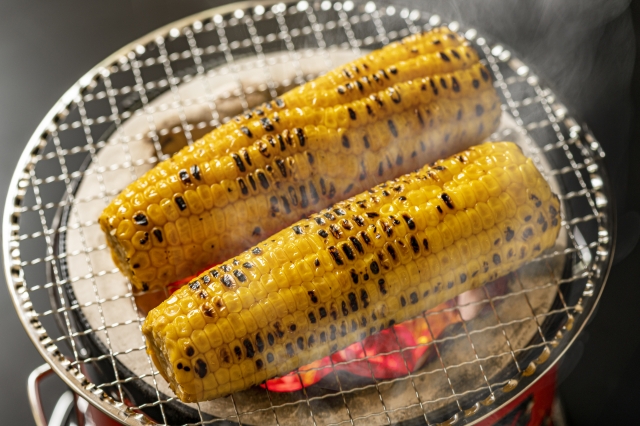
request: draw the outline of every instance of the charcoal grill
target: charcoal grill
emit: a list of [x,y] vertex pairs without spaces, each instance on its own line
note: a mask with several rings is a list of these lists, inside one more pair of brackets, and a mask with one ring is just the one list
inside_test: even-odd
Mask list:
[[[556,363],[578,335],[596,306],[610,269],[615,239],[614,208],[611,189],[602,162],[604,152],[586,126],[577,122],[539,77],[507,48],[454,21],[446,24],[473,42],[491,72],[504,105],[501,126],[491,139],[516,141],[535,162],[563,202],[562,231],[555,248],[509,277],[502,293],[495,293],[492,283],[473,293],[460,296],[446,308],[423,315],[428,328],[445,312],[454,312],[460,320],[427,343],[431,354],[417,370],[394,379],[356,378],[338,374],[300,391],[281,393],[259,387],[200,405],[178,402],[147,356],[140,328],[145,305],[166,295],[162,293],[136,293],[114,266],[96,220],[99,213],[123,187],[178,148],[231,117],[347,61],[403,37],[444,23],[438,14],[369,2],[334,1],[294,3],[246,2],[209,10],[168,25],[124,47],[91,70],[69,89],[44,118],[22,154],[11,182],[3,219],[3,252],[7,281],[17,312],[28,334],[49,365],[75,393],[117,421],[130,425],[165,424],[312,424],[316,425],[365,424],[472,424],[490,415],[529,388]],[[413,349],[400,347],[398,353]]]

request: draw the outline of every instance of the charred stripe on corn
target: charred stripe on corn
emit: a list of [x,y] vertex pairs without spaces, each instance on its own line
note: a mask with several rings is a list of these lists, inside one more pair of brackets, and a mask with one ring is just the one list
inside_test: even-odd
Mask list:
[[415,316],[449,298],[515,270],[554,244],[559,231],[559,201],[531,161],[512,142],[480,145],[413,173],[385,183],[288,227],[264,242],[198,277],[149,314],[143,326],[150,355],[179,398],[191,402],[219,397],[244,389],[328,355],[378,331]]

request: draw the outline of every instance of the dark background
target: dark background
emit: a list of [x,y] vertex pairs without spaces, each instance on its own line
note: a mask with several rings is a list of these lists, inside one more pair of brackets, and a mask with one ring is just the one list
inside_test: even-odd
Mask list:
[[[640,284],[640,248],[635,245],[640,229],[640,197],[640,158],[638,108],[640,100],[640,70],[638,66],[638,38],[640,26],[640,1],[622,0],[509,1],[503,0],[419,1],[413,3],[424,10],[439,10],[508,44],[543,77],[575,114],[589,124],[607,153],[607,164],[617,198],[620,241],[614,267],[595,317],[561,363],[559,390],[570,425],[633,424],[636,417],[634,409],[640,396]],[[222,0],[111,0],[107,1],[67,0],[47,1],[1,0],[0,6],[0,200],[4,200],[7,188],[17,160],[32,132],[52,105],[80,76],[113,51],[160,26],[185,16],[226,2]],[[22,329],[3,283],[0,292],[0,425],[33,425],[26,395],[26,382],[29,372],[43,361]],[[53,379],[45,385],[46,406],[50,408],[64,386]]]

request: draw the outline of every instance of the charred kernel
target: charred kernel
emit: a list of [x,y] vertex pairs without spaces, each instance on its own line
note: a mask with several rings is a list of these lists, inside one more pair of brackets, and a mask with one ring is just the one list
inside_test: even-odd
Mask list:
[[200,378],[204,378],[206,376],[207,372],[207,365],[205,361],[201,359],[197,359],[194,368],[195,372]]
[[197,180],[201,180],[201,175],[200,170],[198,165],[192,165],[190,168],[191,175]]
[[342,236],[342,232],[340,228],[335,224],[331,224],[329,227],[329,229],[334,237],[335,238],[339,240]]
[[233,273],[237,279],[241,282],[245,282],[247,281],[247,277],[246,276],[242,271],[238,270],[234,270]]
[[476,89],[478,88],[480,84],[479,81],[480,80],[474,79],[473,78],[472,83],[473,87]]
[[265,131],[270,132],[274,130],[274,127],[271,121],[268,117],[265,117],[260,119],[260,122],[262,126]]
[[185,352],[188,357],[192,357],[195,353],[195,351],[193,347],[189,346],[187,346]]
[[287,213],[288,215],[291,211],[291,210],[289,202],[287,198],[283,196],[281,198],[286,215]]
[[452,210],[456,208],[455,207],[452,200],[448,194],[447,193],[443,193],[440,198],[444,201],[448,208]]
[[285,103],[283,99],[279,98],[276,98],[275,101],[275,105],[279,108],[283,108],[285,107]]
[[360,293],[361,299],[361,300],[363,303],[363,307],[366,308],[368,307],[369,303],[369,297],[367,292],[365,289],[361,289]]
[[494,264],[497,265],[499,265],[501,263],[501,259],[500,255],[496,253],[497,254],[494,254],[492,259]]
[[415,230],[416,225],[412,218],[408,215],[404,214],[402,216],[405,221],[407,225],[410,230]]
[[324,307],[320,307],[318,311],[321,319],[325,318],[327,316],[327,312],[325,308]]
[[409,297],[410,297],[410,300],[411,304],[416,304],[418,301],[418,296],[416,292],[412,292]]
[[215,270],[214,269],[211,273],[211,274],[214,278],[218,278],[219,276],[219,272]]
[[313,219],[315,220],[315,222],[319,225],[325,225],[326,223],[322,217],[317,217]]
[[159,229],[154,229],[152,232],[153,234],[156,238],[159,243],[162,243],[163,241],[163,235],[161,230]]
[[279,322],[275,322],[273,327],[278,337],[281,338],[284,336],[284,332],[281,328],[281,326]]
[[186,372],[190,372],[191,370],[192,369],[188,366],[184,366],[183,370]]
[[256,190],[257,188],[255,181],[252,174],[249,174],[247,177],[247,178],[249,181],[253,190]]
[[447,288],[450,289],[454,286],[454,282],[453,281],[449,281],[447,284]]
[[329,187],[329,191],[328,196],[329,198],[333,198],[335,195],[336,191],[335,187],[333,183],[331,183]]
[[297,338],[297,345],[300,350],[303,350],[304,348],[304,340],[301,336]]
[[184,185],[188,185],[192,184],[189,174],[186,169],[183,169],[178,172],[178,174],[180,179],[183,183]]
[[362,216],[356,215],[352,217],[354,218],[353,219],[356,224],[361,227],[365,225],[364,218],[363,220]]
[[249,128],[245,126],[241,126],[240,131],[248,137],[251,138],[253,137],[253,135]]
[[460,283],[462,283],[466,282],[467,278],[467,275],[463,273],[461,273],[459,279],[460,277]]
[[323,343],[327,342],[326,341],[326,332],[322,331],[319,336],[320,337],[320,341]]
[[331,246],[328,250],[333,258],[337,265],[340,266],[344,265],[344,262],[338,250],[335,246]]
[[530,228],[526,228],[523,233],[523,238],[526,240],[532,236],[533,234],[533,230]]
[[267,339],[270,346],[273,346],[275,342],[275,338],[273,334],[272,333],[268,333],[267,335]]
[[189,286],[192,290],[196,291],[196,290],[200,289],[200,283],[197,281],[195,281],[191,283],[190,282]]
[[455,77],[452,77],[451,80],[452,84],[452,88],[454,92],[460,92],[460,87],[459,83]]
[[297,328],[298,327],[294,324],[291,324],[289,328],[291,332],[295,332]]
[[142,226],[146,226],[148,225],[148,221],[146,216],[142,213],[136,213],[133,217],[134,223],[137,225]]
[[247,269],[249,269],[253,268],[254,265],[253,264],[249,262],[245,262],[244,264],[243,262],[243,267]]
[[335,221],[336,219],[335,215],[329,212],[326,212],[322,215],[326,218],[332,221]]
[[450,62],[450,58],[443,52],[439,52],[439,54],[440,58],[446,62]]
[[350,270],[350,275],[354,284],[357,284],[359,280],[359,276],[355,270],[353,269]]
[[525,222],[526,222],[530,221],[532,217],[529,215],[528,215],[524,217]]
[[320,265],[320,262],[318,258],[317,257],[314,261],[314,265],[317,267],[321,266]]
[[302,208],[304,208],[308,207],[309,203],[306,191],[306,187],[303,185],[299,187],[300,193],[300,204]]
[[257,359],[255,363],[256,364],[256,368],[258,371],[262,369],[264,366],[264,364],[262,360],[261,359]]
[[318,236],[319,234],[322,238],[326,238],[328,237],[328,233],[325,230],[321,229],[318,232]]
[[261,335],[259,333],[255,335],[256,347],[260,353],[262,353],[265,347],[265,345]]
[[460,55],[456,51],[452,49],[451,51],[450,49],[450,53],[457,59],[461,59]]
[[392,121],[394,120],[388,120],[388,126],[391,133],[394,137],[398,137],[398,132],[394,122]]
[[393,327],[395,325],[396,321],[393,319],[392,318],[389,322],[389,327]]
[[360,254],[364,254],[364,249],[362,245],[358,239],[354,237],[349,237],[349,241],[353,244],[356,249]]
[[268,353],[266,357],[268,362],[271,363],[274,361],[274,355],[272,353]]
[[419,243],[418,242],[415,236],[411,236],[410,241],[410,242],[412,249],[416,254],[419,253],[420,249]]
[[402,102],[402,97],[400,93],[400,92],[393,88],[389,88],[389,94],[392,101],[396,104],[398,104]]
[[508,226],[505,232],[505,239],[508,243],[513,238],[515,234],[513,230],[509,227]]
[[484,81],[488,81],[489,79],[489,75],[485,69],[483,68],[481,68],[480,71],[482,78]]
[[484,109],[482,105],[478,104],[477,104],[475,108],[476,116],[480,116],[484,113]]
[[235,281],[232,276],[228,274],[224,274],[221,279],[221,282],[228,288],[233,288],[235,285]]
[[379,267],[376,261],[374,261],[370,264],[370,268],[373,274],[376,275],[379,273]]
[[287,172],[285,162],[281,159],[279,158],[275,160],[276,165],[278,168],[283,177],[287,178]]
[[345,243],[345,244],[342,245],[342,250],[349,260],[355,260],[355,255],[353,251],[349,245]]
[[436,207],[439,213],[442,213],[440,214],[444,213],[441,207],[439,206],[441,205],[437,205]]
[[342,301],[341,306],[342,313],[344,316],[348,316],[349,314],[349,310],[348,312],[347,306],[345,301]]
[[344,86],[340,86],[336,89],[337,91],[340,95],[344,95],[346,92],[345,88]]
[[448,88],[447,85],[446,80],[444,78],[440,78],[440,84],[443,89],[447,89]]
[[174,201],[178,207],[180,211],[182,211],[186,210],[187,206],[186,203],[182,197],[178,195],[177,194],[174,198]]
[[145,231],[143,238],[142,237],[139,241],[141,245],[143,245],[147,243],[149,238],[149,234],[146,232]]
[[348,148],[346,149],[350,148],[350,142],[347,136],[345,135],[343,135],[342,138],[342,143],[343,147]]
[[292,228],[297,235],[302,235],[303,233],[303,231],[301,227],[296,225]]
[[316,319],[315,314],[313,312],[309,312],[308,317],[311,324],[315,324],[317,320]]
[[312,290],[308,291],[308,293],[310,298],[313,303],[317,303],[318,301],[317,296],[316,296],[314,291]]
[[331,340],[335,340],[337,336],[336,335],[337,329],[335,325],[331,324],[330,327],[330,332],[329,339]]
[[319,196],[316,188],[313,182],[309,182],[309,188],[311,195],[312,200],[314,204],[318,203],[319,201]]
[[258,255],[262,253],[262,251],[259,247],[255,247],[252,249],[252,253],[256,255]]
[[176,367],[179,369],[182,369],[183,367],[182,363],[178,363]]
[[248,358],[253,358],[253,357],[255,353],[253,346],[250,340],[249,339],[245,339],[243,342],[246,352]]
[[228,265],[225,264],[221,266],[221,269],[225,272],[229,272],[233,269]]
[[390,255],[394,261],[396,260],[397,256],[396,252],[392,245],[390,245],[387,247],[387,251]]
[[404,307],[405,307],[407,302],[406,301],[405,297],[403,296],[400,297],[401,306]]
[[263,172],[259,171],[257,172],[257,176],[259,180],[261,185],[264,189],[268,189],[269,188],[269,184],[268,180],[266,176]]
[[240,172],[245,172],[246,170],[245,166],[240,156],[234,153],[230,155],[231,156],[235,162]]
[[357,298],[355,293],[352,292],[348,294],[348,297],[350,305],[352,312],[357,312],[359,307],[358,308]]
[[356,120],[357,118],[356,112],[351,108],[348,108],[348,112],[351,120]]
[[347,327],[346,321],[345,323],[344,320],[341,324],[341,335],[342,337],[346,336],[348,332]]
[[287,343],[285,347],[286,347],[286,351],[288,356],[291,357],[293,357],[295,353],[293,346],[291,343]]
[[237,178],[237,181],[243,195],[248,195],[249,193],[249,191],[245,183],[241,178]]
[[384,279],[380,279],[378,282],[379,287],[380,291],[383,295],[386,295],[387,293],[386,284],[385,286],[385,281]]
[[[438,89],[433,80],[431,79],[429,79],[429,82],[431,87],[434,94],[434,95],[438,95]],[[428,110],[427,112],[429,112]]]

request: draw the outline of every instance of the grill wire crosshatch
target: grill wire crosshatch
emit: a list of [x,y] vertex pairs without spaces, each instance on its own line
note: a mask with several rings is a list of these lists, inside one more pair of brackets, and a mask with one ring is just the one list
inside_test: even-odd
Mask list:
[[[315,385],[286,393],[258,387],[199,405],[178,402],[148,357],[140,330],[145,304],[166,294],[136,294],[110,260],[108,249],[97,223],[97,215],[122,188],[171,153],[239,113],[360,55],[406,36],[444,24],[437,14],[366,2],[302,2],[286,4],[243,3],[207,11],[167,26],[125,47],[92,70],[64,95],[42,122],[26,148],[14,174],[4,214],[3,252],[8,283],[22,323],[44,358],[75,392],[114,418],[126,424],[366,424],[470,424],[491,413],[527,388],[559,359],[588,319],[603,289],[612,258],[615,227],[610,187],[601,162],[604,153],[587,128],[578,124],[537,76],[507,49],[452,21],[449,28],[467,35],[492,73],[504,106],[501,127],[490,139],[516,141],[534,160],[562,201],[562,231],[555,248],[510,276],[425,314],[421,319],[429,338],[413,347],[398,345],[387,354],[372,354],[342,363],[368,363],[373,356],[398,354],[405,362],[410,351],[422,345],[427,353],[418,366],[394,378],[358,378],[338,372],[335,364],[326,367],[332,372]],[[455,319],[440,331],[443,316]]]

